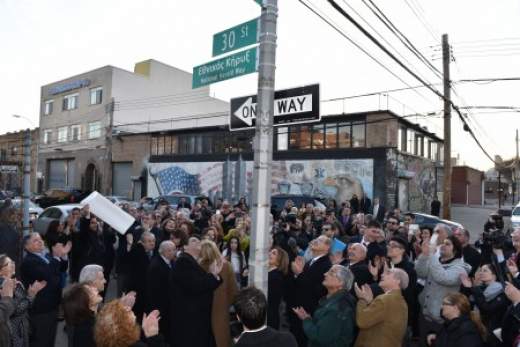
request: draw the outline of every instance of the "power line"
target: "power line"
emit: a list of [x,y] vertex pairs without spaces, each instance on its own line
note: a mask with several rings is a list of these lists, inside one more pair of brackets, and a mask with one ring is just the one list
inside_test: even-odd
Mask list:
[[[445,99],[444,95],[434,88],[429,84],[424,81],[412,71],[397,58],[385,47],[365,29],[342,8],[333,0],[327,0],[332,6],[335,9],[353,24],[366,36],[375,44],[395,61],[400,66],[404,69],[415,78],[423,84],[442,99]],[[458,106],[453,103],[453,101],[449,100],[450,104],[457,113],[462,122],[467,126],[467,130],[484,153],[493,163],[495,163],[494,159],[489,155],[475,135],[474,133],[467,123],[462,114]]]
[[405,47],[409,50],[422,62],[440,78],[442,78],[442,73],[432,64],[429,61],[411,42],[393,23],[382,11],[372,0],[368,0],[372,6],[370,6],[365,0],[361,0],[365,5],[401,42]]
[[316,10],[310,6],[303,0],[299,0],[300,4],[301,3],[331,27],[352,44],[359,49],[380,66],[396,78],[410,89],[412,90],[422,98],[430,102],[427,98],[416,90],[416,88],[412,87],[394,72],[387,67],[377,59],[373,56],[365,49],[359,44],[353,40],[337,27],[337,24],[333,23],[331,19],[321,14]]
[[438,36],[436,36],[428,25],[425,20],[421,19],[421,17],[418,12],[414,9],[408,1],[409,0],[404,0],[407,6],[410,8],[414,15],[416,17],[426,30],[432,37],[434,42],[435,42],[438,40]]
[[378,32],[378,30],[373,27],[363,16],[350,5],[348,3],[346,0],[343,0],[343,3],[352,11],[370,28],[371,28],[373,32],[389,46],[392,48],[394,52],[398,55],[407,63],[412,67],[412,63],[403,56],[389,41],[384,38],[382,34]]

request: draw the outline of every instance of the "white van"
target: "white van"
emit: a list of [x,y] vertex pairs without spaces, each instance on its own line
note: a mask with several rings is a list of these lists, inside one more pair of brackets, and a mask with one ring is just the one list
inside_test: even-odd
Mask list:
[[520,203],[512,210],[511,221],[511,225],[513,229],[516,227],[520,227]]

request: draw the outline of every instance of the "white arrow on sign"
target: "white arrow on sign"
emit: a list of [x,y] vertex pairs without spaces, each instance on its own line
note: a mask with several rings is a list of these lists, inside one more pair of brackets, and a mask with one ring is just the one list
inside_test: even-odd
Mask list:
[[245,123],[249,126],[252,126],[253,113],[256,113],[256,103],[253,105],[255,105],[253,110],[253,108],[252,97],[249,97],[244,104],[240,106],[234,114],[234,115]]
[[[296,96],[285,98],[275,100],[274,116],[281,116],[313,111],[312,110],[312,94],[308,94],[304,95]],[[249,126],[252,126],[252,121],[256,116],[256,108],[257,104],[252,102],[252,97],[249,97],[233,114]]]

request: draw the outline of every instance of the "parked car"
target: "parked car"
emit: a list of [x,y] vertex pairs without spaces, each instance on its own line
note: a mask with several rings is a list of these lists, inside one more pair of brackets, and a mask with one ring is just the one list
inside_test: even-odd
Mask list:
[[422,213],[418,213],[412,212],[415,216],[415,224],[418,224],[420,228],[429,228],[434,229],[435,225],[439,223],[442,223],[447,225],[453,230],[464,227],[459,223],[452,221],[442,219],[436,216],[431,215]]
[[60,221],[60,223],[64,223],[73,209],[83,207],[79,204],[64,204],[46,208],[33,223],[33,231],[40,233],[41,235],[45,235],[47,231],[49,225],[51,221],[56,220]]
[[311,203],[313,206],[318,207],[324,210],[327,208],[323,203],[320,198],[312,196],[303,195],[285,194],[278,194],[271,197],[271,212],[275,218],[277,218],[285,205],[286,201],[291,200],[294,204],[294,206],[300,208],[302,204],[306,204]]
[[70,203],[77,203],[87,197],[89,193],[77,189],[69,188],[62,189],[50,189],[45,192],[42,197],[37,198],[34,202],[43,208],[58,205]]
[[[43,209],[35,204],[35,203],[29,200],[29,210],[30,220],[33,220],[37,219],[39,215],[43,212]],[[20,198],[16,198],[11,200],[12,206],[15,208],[19,209],[23,208],[23,200]]]
[[511,216],[511,226],[513,229],[517,227],[520,227],[520,203],[518,203],[514,208],[512,211]]

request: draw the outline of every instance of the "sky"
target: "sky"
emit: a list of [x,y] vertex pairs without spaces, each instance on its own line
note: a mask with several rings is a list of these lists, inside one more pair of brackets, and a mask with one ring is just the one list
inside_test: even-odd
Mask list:
[[[2,122],[0,133],[36,126],[39,120],[40,86],[106,65],[132,70],[136,62],[152,58],[190,72],[194,66],[210,61],[213,34],[259,16],[261,8],[252,0],[192,0],[188,1],[156,0],[141,1],[133,0],[0,0],[0,77],[0,115]],[[282,89],[320,82],[322,114],[375,110],[388,107],[435,132],[442,138],[441,100],[426,88],[333,102],[327,100],[421,84],[378,49],[350,23],[335,12],[327,0],[301,0],[331,21],[345,35],[359,44],[386,68],[382,67],[297,0],[279,0],[276,88]],[[437,69],[442,71],[439,49],[443,32],[448,34],[455,60],[451,66],[451,80],[520,76],[520,2],[515,0],[500,0],[492,2],[480,0],[394,0],[390,1],[372,0],[404,35],[412,42]],[[520,128],[520,113],[480,113],[468,113],[468,121],[482,145],[492,157],[510,158],[515,155],[515,129]],[[415,57],[377,19],[362,0],[335,0],[338,4],[370,31],[412,69],[442,92],[441,79]],[[458,106],[481,105],[520,106],[518,95],[520,81],[488,83],[455,83],[454,101]],[[453,112],[452,129],[452,156],[460,157],[460,163],[484,170],[493,166],[469,135],[462,130],[462,124]],[[257,73],[212,85],[210,94],[223,100],[256,93]],[[429,117],[409,117],[419,113],[431,113]],[[11,114],[19,114],[28,119],[14,119]]]

